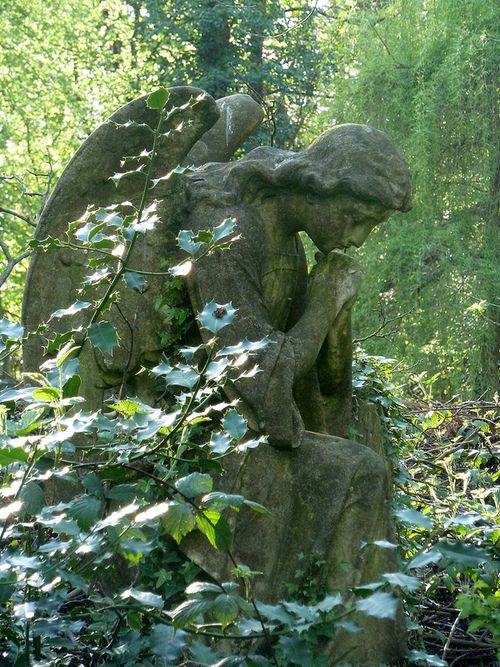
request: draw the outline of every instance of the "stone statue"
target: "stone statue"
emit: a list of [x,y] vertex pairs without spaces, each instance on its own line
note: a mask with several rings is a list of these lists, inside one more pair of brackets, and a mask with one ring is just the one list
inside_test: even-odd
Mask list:
[[[224,490],[256,500],[272,510],[270,518],[243,512],[233,523],[233,551],[239,561],[264,574],[255,583],[257,596],[270,601],[286,598],[287,587],[301,565],[299,556],[303,552],[326,563],[316,576],[324,590],[340,589],[348,598],[348,586],[373,581],[397,566],[390,553],[373,545],[360,549],[360,544],[393,539],[390,516],[390,487],[385,461],[368,447],[339,437],[347,434],[350,414],[352,342],[350,332],[350,310],[362,278],[358,263],[340,250],[361,245],[374,226],[383,222],[396,210],[408,210],[410,202],[410,174],[401,152],[385,134],[364,125],[342,125],[324,133],[307,149],[298,154],[265,147],[256,149],[237,162],[207,165],[187,178],[187,227],[196,231],[232,216],[242,237],[227,251],[208,256],[195,265],[188,279],[189,296],[196,311],[212,300],[219,304],[231,301],[237,312],[233,325],[221,331],[221,344],[232,345],[246,337],[252,340],[267,338],[270,342],[257,359],[261,372],[251,379],[240,381],[232,388],[253,431],[267,434],[273,447],[258,448],[228,462],[221,484]],[[360,619],[366,633],[359,647],[355,636],[342,640],[342,651],[352,643],[348,661],[368,665],[397,658],[404,651],[400,623]],[[184,550],[202,567],[223,579],[231,572],[231,563],[220,554],[211,554],[194,539],[187,537]],[[305,231],[323,254],[309,275],[299,231]]]
[[[186,134],[174,148],[166,142],[157,172],[161,173],[181,162],[203,166],[154,195],[161,199],[161,224],[136,250],[135,265],[154,269],[162,257],[175,256],[174,238],[179,228],[202,230],[234,217],[240,237],[229,250],[212,254],[196,263],[186,282],[193,310],[199,311],[212,300],[219,304],[231,302],[238,312],[233,325],[221,331],[221,345],[265,338],[270,342],[257,358],[261,372],[228,388],[229,395],[240,398],[240,407],[254,433],[268,434],[271,446],[261,446],[229,461],[218,487],[256,500],[272,511],[269,517],[243,511],[233,520],[234,538],[233,552],[238,561],[263,574],[255,580],[255,595],[269,602],[285,598],[303,557],[325,563],[316,573],[318,586],[325,591],[338,589],[349,599],[351,586],[380,579],[381,573],[398,568],[391,551],[372,544],[376,540],[393,540],[390,513],[391,494],[386,462],[368,446],[347,440],[351,407],[351,355],[350,312],[362,278],[359,264],[342,250],[362,244],[372,229],[398,210],[407,211],[410,205],[410,176],[402,153],[384,133],[365,125],[342,125],[325,132],[307,149],[297,153],[265,147],[255,149],[242,159],[227,161],[262,118],[258,105],[246,96],[235,96],[216,103],[207,95],[200,106],[190,111],[193,117]],[[62,235],[68,222],[81,214],[90,203],[105,205],[117,200],[107,182],[121,156],[149,138],[136,128],[122,140],[112,124],[104,124],[87,140],[65,171],[40,222],[40,235]],[[348,650],[347,660],[353,664],[373,665],[399,658],[406,650],[400,616],[394,621],[359,618],[365,632],[360,643],[355,635],[346,636],[327,649],[332,658]],[[24,303],[24,323],[33,329],[55,309],[72,303],[70,292],[78,287],[84,268],[60,251],[55,260],[65,277],[64,294],[39,289],[54,257],[38,254],[32,262]],[[144,361],[152,361],[160,355],[159,332],[168,325],[152,307],[161,285],[153,280],[146,295],[121,294],[129,322],[136,322],[137,337],[131,369],[135,372]],[[103,391],[122,381],[124,360],[118,355],[109,359],[87,350],[83,388],[90,403],[102,404]],[[209,552],[196,537],[188,536],[181,546],[190,557],[209,573],[223,579],[230,577],[232,565],[224,554]],[[142,97],[119,110],[111,120],[141,120],[149,115]],[[306,232],[320,250],[316,266],[308,273],[300,232]],[[41,346],[34,336],[25,358],[26,369],[40,366]],[[180,101],[201,92],[191,88],[172,89],[173,98]],[[122,201],[138,196],[137,186],[133,183],[120,194]],[[122,322],[116,321],[123,339],[129,335]],[[147,393],[147,387],[137,385],[137,391]]]

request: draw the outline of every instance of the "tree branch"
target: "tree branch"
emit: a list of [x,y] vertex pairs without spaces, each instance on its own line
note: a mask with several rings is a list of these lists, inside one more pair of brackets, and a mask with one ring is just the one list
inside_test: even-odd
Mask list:
[[10,275],[15,266],[19,263],[25,259],[31,254],[30,251],[26,251],[15,257],[12,257],[8,248],[4,241],[0,239],[0,248],[4,254],[5,258],[7,262],[7,266],[4,270],[0,277],[0,287],[3,285]]

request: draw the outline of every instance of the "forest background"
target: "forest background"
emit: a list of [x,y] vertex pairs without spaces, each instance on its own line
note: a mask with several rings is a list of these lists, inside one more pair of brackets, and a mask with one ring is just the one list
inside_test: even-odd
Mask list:
[[[245,148],[263,144],[298,150],[334,123],[366,122],[388,133],[401,146],[410,165],[414,187],[413,210],[376,229],[359,252],[366,277],[355,309],[354,336],[367,352],[358,352],[354,378],[356,395],[377,404],[392,448],[405,572],[419,574],[424,583],[417,593],[414,581],[407,585],[407,607],[414,622],[415,664],[491,665],[500,655],[500,594],[498,590],[498,503],[494,489],[499,477],[495,427],[500,339],[499,230],[500,138],[497,108],[500,59],[499,14],[495,0],[339,0],[310,2],[287,0],[132,0],[13,0],[0,9],[0,180],[1,318],[19,322],[29,248],[40,209],[61,172],[82,141],[119,106],[160,86],[195,84],[217,97],[247,91],[263,106],[267,120]],[[421,652],[419,648],[439,652],[441,658]],[[315,249],[308,243],[311,260]]]
[[[284,0],[223,1],[213,0],[103,0],[14,0],[1,9],[0,110],[0,231],[4,254],[17,259],[33,232],[41,197],[21,197],[21,192],[45,192],[49,171],[52,185],[78,146],[98,124],[122,104],[161,85],[192,83],[217,96],[246,91],[261,103],[268,119],[252,141],[297,150],[334,123],[366,122],[388,133],[401,146],[412,168],[415,207],[409,215],[397,215],[372,235],[361,252],[366,278],[355,312],[354,333],[362,341],[369,352],[396,358],[409,392],[424,381],[440,398],[492,396],[497,389],[500,340],[498,196],[500,179],[499,126],[497,108],[499,60],[497,4],[492,0],[430,0],[299,2]],[[23,259],[16,267],[0,298],[4,315],[18,319],[27,261]]]

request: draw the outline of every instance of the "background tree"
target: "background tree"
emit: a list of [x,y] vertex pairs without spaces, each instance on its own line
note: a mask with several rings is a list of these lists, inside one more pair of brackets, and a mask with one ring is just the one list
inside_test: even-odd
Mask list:
[[377,328],[377,312],[389,317],[409,311],[400,321],[398,336],[368,340],[367,347],[374,352],[402,359],[416,371],[438,372],[435,386],[440,392],[478,395],[498,389],[499,309],[498,239],[499,143],[496,86],[499,64],[497,4],[489,0],[480,3],[463,0],[397,0],[393,2],[333,2],[324,49],[332,41],[340,45],[337,51],[338,70],[333,89],[322,87],[326,108],[319,124],[322,128],[332,122],[366,122],[388,132],[402,147],[410,163],[414,181],[414,210],[403,222],[397,215],[362,250],[367,277],[357,309],[356,328],[360,336]]

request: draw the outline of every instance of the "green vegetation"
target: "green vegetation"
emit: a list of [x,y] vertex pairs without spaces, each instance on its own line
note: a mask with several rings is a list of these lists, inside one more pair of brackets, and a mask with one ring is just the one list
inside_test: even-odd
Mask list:
[[466,0],[402,0],[378,3],[338,3],[337,19],[329,25],[329,40],[344,47],[337,50],[338,75],[321,90],[331,98],[326,101],[322,127],[332,122],[365,122],[389,133],[402,147],[410,165],[414,184],[414,211],[407,216],[394,216],[362,249],[366,280],[357,309],[356,330],[360,338],[379,328],[377,322],[401,316],[381,333],[396,329],[397,335],[369,340],[366,347],[375,353],[403,359],[415,375],[425,372],[437,376],[434,389],[438,396],[472,398],[485,395],[491,398],[498,389],[498,368],[500,344],[500,283],[498,267],[500,228],[499,212],[500,156],[497,83],[500,64],[498,5],[493,1],[473,2]]
[[[401,145],[412,168],[415,189],[413,213],[392,219],[360,250],[367,278],[355,312],[355,335],[368,350],[357,355],[354,377],[357,398],[374,402],[382,417],[394,465],[403,572],[359,593],[358,609],[377,614],[389,590],[403,590],[412,632],[411,665],[493,665],[500,657],[499,532],[497,404],[499,335],[498,208],[500,161],[497,103],[499,61],[497,4],[491,0],[428,0],[300,2],[187,0],[181,4],[168,1],[13,0],[0,10],[0,88],[3,94],[0,115],[0,243],[5,260],[0,268],[11,274],[1,287],[0,354],[4,369],[18,379],[16,355],[25,333],[17,323],[33,226],[50,188],[81,141],[117,106],[162,84],[196,83],[217,95],[249,90],[263,105],[268,119],[256,141],[299,147],[334,122],[367,122],[387,132]],[[78,414],[78,346],[85,344],[109,351],[118,341],[103,313],[107,304],[97,301],[86,306],[96,317],[86,339],[60,349],[53,364],[0,396],[0,467],[2,476],[0,590],[0,657],[5,665],[94,665],[175,664],[322,665],[313,654],[318,638],[349,625],[349,611],[333,593],[323,598],[308,574],[309,562],[290,587],[290,601],[271,607],[252,600],[252,572],[236,570],[245,595],[232,584],[205,582],[195,566],[180,555],[174,544],[187,531],[200,530],[213,548],[226,550],[230,534],[221,510],[264,509],[241,497],[212,493],[209,471],[219,470],[219,458],[234,450],[259,444],[245,439],[246,423],[229,404],[221,409],[218,437],[206,435],[204,418],[189,418],[203,410],[202,392],[218,392],[246,347],[224,355],[215,347],[206,350],[209,359],[224,359],[224,372],[215,378],[179,358],[153,372],[171,398],[172,423],[163,412],[129,397],[109,404],[107,413]],[[64,504],[44,505],[42,487],[62,481],[78,486],[78,495]],[[126,582],[118,576],[104,589],[97,582],[117,558],[123,559]],[[207,253],[229,238],[214,230],[203,240]],[[249,638],[264,640],[251,659],[223,657],[250,650]],[[186,314],[175,301],[176,283],[171,280],[172,312],[181,327]],[[228,650],[213,645],[212,637],[234,636]],[[72,462],[73,447],[84,449],[85,459]],[[213,326],[214,313],[208,308],[204,325]],[[82,435],[93,443],[79,445]]]

